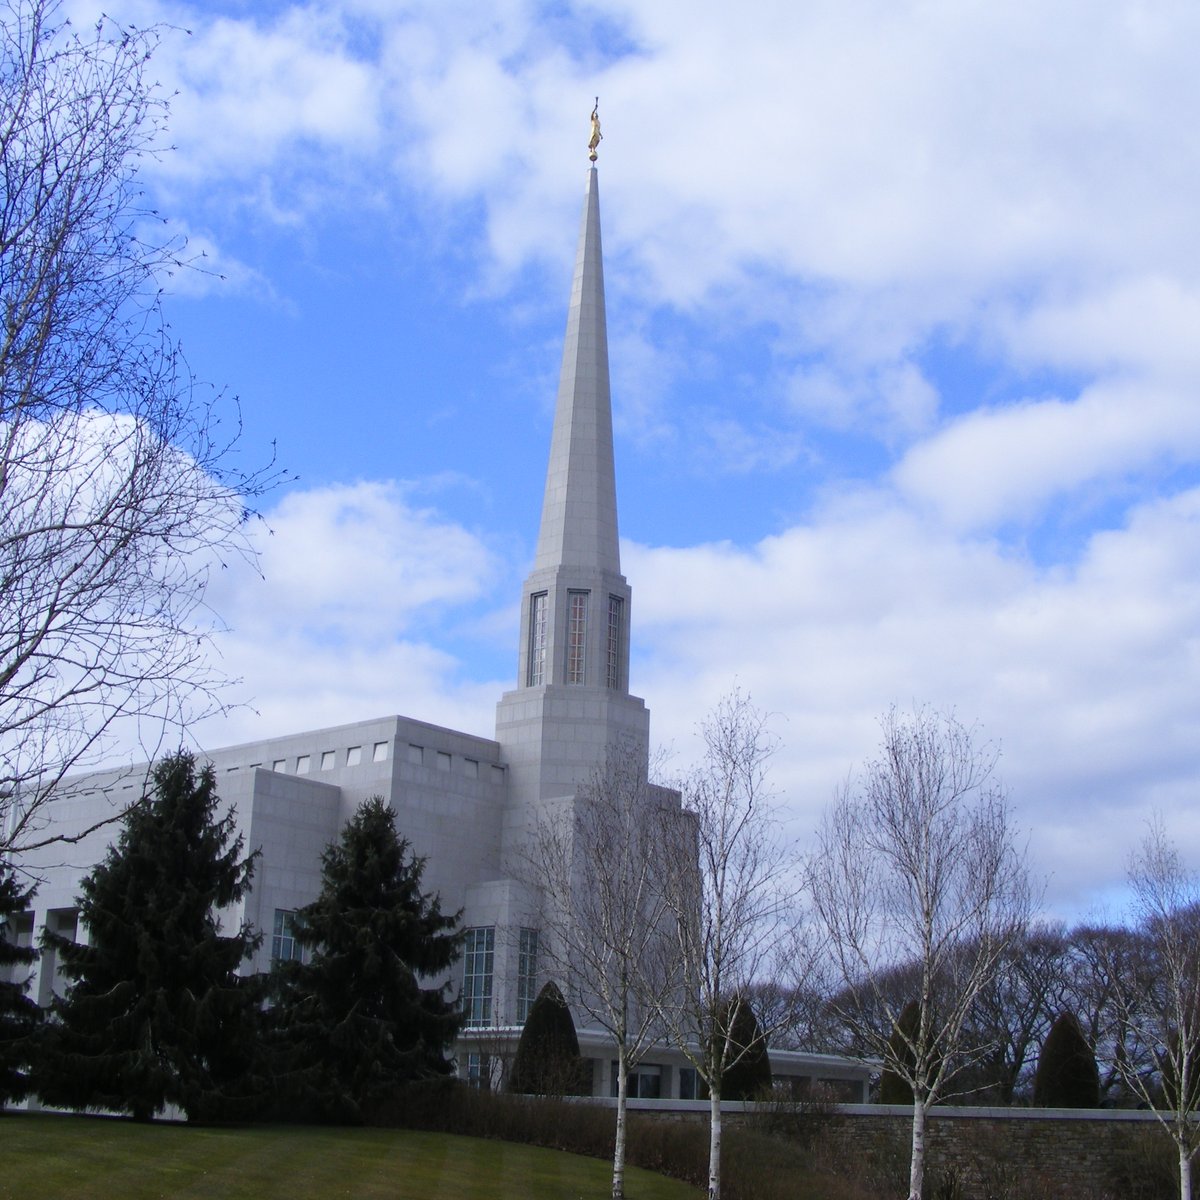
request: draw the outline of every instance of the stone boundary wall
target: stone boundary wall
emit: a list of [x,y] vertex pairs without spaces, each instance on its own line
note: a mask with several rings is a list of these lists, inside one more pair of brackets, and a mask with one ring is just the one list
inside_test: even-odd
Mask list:
[[[1176,1197],[1174,1145],[1151,1112],[1098,1110],[1094,1111],[1011,1108],[935,1108],[929,1110],[927,1128],[928,1177],[941,1185],[942,1193],[968,1200],[989,1200],[993,1197],[1052,1197],[1064,1200],[1126,1200]],[[820,1137],[822,1151],[836,1161],[854,1158],[857,1166],[867,1165],[885,1187],[898,1175],[904,1184],[911,1141],[911,1109],[877,1105],[845,1106],[829,1119]]]
[[[927,1128],[927,1196],[966,1200],[1173,1200],[1177,1195],[1177,1162],[1173,1142],[1150,1111],[935,1106],[929,1110]],[[911,1137],[911,1109],[903,1106],[841,1105],[826,1116],[799,1115],[799,1122],[813,1122],[802,1136],[811,1141],[814,1155],[835,1171],[870,1181],[877,1196],[905,1195]],[[630,1110],[666,1119],[706,1120],[708,1101],[629,1101]],[[778,1110],[750,1103],[725,1102],[721,1106],[727,1124],[739,1124]]]

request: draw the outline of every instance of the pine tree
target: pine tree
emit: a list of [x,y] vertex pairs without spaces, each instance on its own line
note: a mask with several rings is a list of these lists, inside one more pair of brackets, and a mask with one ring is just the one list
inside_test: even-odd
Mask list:
[[578,1094],[582,1079],[582,1062],[574,1022],[567,1002],[555,983],[547,982],[537,996],[525,1022],[509,1076],[509,1091],[516,1093],[542,1095]]
[[729,1031],[730,1041],[740,1055],[725,1072],[722,1082],[722,1100],[756,1100],[769,1090],[772,1084],[772,1076],[765,1038],[750,1004],[742,999],[734,1006],[726,1006],[726,1014],[733,1007],[732,1021]]
[[215,1119],[242,1115],[249,1103],[248,1064],[255,1059],[257,992],[254,981],[239,979],[236,972],[257,943],[245,925],[231,937],[219,933],[218,912],[240,900],[250,888],[255,856],[242,857],[242,839],[234,836],[234,816],[218,817],[219,800],[211,765],[196,773],[193,755],[182,751],[158,763],[152,771],[152,792],[127,812],[117,843],[80,886],[79,915],[88,933],[87,945],[47,934],[71,987],[53,1004],[36,1089],[46,1103],[64,1108],[112,1110],[146,1121],[168,1104],[180,1107],[190,1118]]
[[12,971],[13,979],[0,979],[0,1107],[12,1100],[21,1100],[28,1092],[27,1064],[31,1055],[33,1036],[40,1019],[40,1008],[25,994],[28,982],[27,974],[21,970],[36,960],[37,952],[31,947],[21,947],[13,940],[13,919],[28,907],[34,894],[34,888],[21,889],[12,870],[0,866],[0,973]]
[[1099,1073],[1094,1053],[1073,1013],[1063,1011],[1053,1024],[1042,1047],[1035,1076],[1033,1104],[1039,1107],[1074,1108],[1099,1108]]
[[439,900],[420,891],[425,860],[412,854],[408,842],[396,833],[394,812],[378,795],[363,803],[343,831],[339,843],[328,846],[323,856],[323,883],[317,901],[299,911],[297,939],[312,952],[311,961],[279,963],[276,982],[275,1042],[283,1092],[302,1112],[335,1121],[362,1122],[404,1082],[450,1073],[449,1050],[463,1020],[445,984],[422,986],[421,979],[443,974],[459,956],[458,915],[442,915]]

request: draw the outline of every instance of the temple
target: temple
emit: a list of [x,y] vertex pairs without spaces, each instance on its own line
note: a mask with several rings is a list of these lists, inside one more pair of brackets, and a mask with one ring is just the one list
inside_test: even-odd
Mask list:
[[[617,750],[645,776],[650,717],[644,702],[629,692],[632,595],[620,564],[598,182],[593,145],[571,295],[536,556],[522,593],[516,685],[499,699],[494,737],[490,739],[401,716],[388,716],[215,750],[205,756],[215,766],[221,798],[235,813],[246,848],[262,851],[251,894],[223,919],[232,927],[245,919],[265,935],[247,971],[269,970],[272,960],[297,956],[294,914],[319,893],[322,852],[363,800],[380,794],[396,812],[399,831],[426,860],[424,886],[441,897],[443,911],[463,910],[464,951],[451,982],[460,991],[467,1024],[458,1049],[459,1072],[483,1084],[498,1077],[494,1063],[515,1039],[537,992],[550,974],[535,887],[521,870],[531,834],[546,806],[570,805],[584,782]],[[81,880],[116,834],[111,825],[70,846],[52,847],[22,862],[41,880],[33,911],[22,914],[17,940],[35,943],[43,926],[82,939],[74,902]],[[58,823],[83,830],[134,797],[145,781],[145,763],[77,777],[54,807]],[[829,1056],[771,1053],[776,1074],[834,1083],[845,1100],[865,1099],[866,1071],[861,1065]],[[665,1046],[648,1054],[631,1081],[632,1096],[693,1099],[697,1085],[681,1054]],[[594,1094],[615,1094],[612,1054],[601,1031],[580,1029],[581,1049],[591,1063]],[[31,986],[43,1005],[62,984],[52,950],[46,950]]]

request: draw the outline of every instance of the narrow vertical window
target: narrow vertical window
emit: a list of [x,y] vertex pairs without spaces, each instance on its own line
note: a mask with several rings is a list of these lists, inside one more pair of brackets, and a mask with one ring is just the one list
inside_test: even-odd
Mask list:
[[569,595],[569,608],[566,669],[566,683],[571,684],[585,684],[585,656],[587,624],[588,593],[584,591],[571,591]]
[[517,986],[517,1022],[524,1025],[536,996],[538,945],[538,930],[523,927],[520,931],[519,944]]
[[489,1070],[490,1066],[487,1056],[477,1051],[472,1051],[467,1053],[467,1081],[469,1086],[474,1088],[483,1089],[487,1087],[489,1079]]
[[529,660],[527,671],[527,686],[534,687],[544,684],[546,644],[546,620],[547,592],[532,594],[530,602]]
[[274,913],[274,923],[271,953],[271,961],[289,961],[302,959],[302,948],[296,937],[299,923],[296,911],[276,909]]
[[462,1005],[468,1027],[486,1026],[491,1024],[495,926],[470,928],[466,930],[464,940],[464,971],[462,995]]
[[620,597],[609,595],[606,665],[606,686],[611,689],[618,689],[622,686],[620,677],[623,601]]

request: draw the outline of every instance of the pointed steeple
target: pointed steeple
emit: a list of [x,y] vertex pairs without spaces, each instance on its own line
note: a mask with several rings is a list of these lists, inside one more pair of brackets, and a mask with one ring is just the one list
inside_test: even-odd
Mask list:
[[[646,705],[628,691],[631,591],[620,570],[611,409],[597,173],[593,165],[588,173],[535,562],[523,588],[517,689],[505,693],[498,706],[496,740],[501,744],[509,770],[509,811],[505,819],[506,836],[519,839],[532,805],[572,796],[589,775],[619,752],[625,761],[645,761],[649,735]],[[599,140],[598,119],[593,111],[591,159]]]
[[528,688],[560,684],[625,692],[628,678],[628,628],[630,591],[620,569],[597,171],[593,165],[589,170],[568,318],[537,550],[533,569],[525,584],[519,686]]
[[535,566],[535,570],[571,565],[620,573],[609,373],[597,172],[594,166],[588,170],[588,182],[575,266]]

